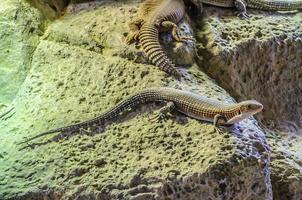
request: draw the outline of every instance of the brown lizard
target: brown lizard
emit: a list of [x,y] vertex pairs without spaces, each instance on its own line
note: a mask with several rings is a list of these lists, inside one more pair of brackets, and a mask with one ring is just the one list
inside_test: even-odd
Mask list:
[[237,10],[236,14],[240,17],[246,18],[250,16],[247,13],[247,7],[261,10],[276,11],[285,11],[302,10],[302,1],[300,0],[186,0],[192,3],[196,6],[201,10],[202,10],[202,4],[214,5],[214,6],[230,8],[235,7]]
[[105,123],[117,118],[122,114],[138,106],[138,105],[150,102],[167,102],[167,105],[161,108],[157,114],[151,119],[151,121],[164,119],[171,111],[176,110],[184,114],[193,118],[214,123],[215,127],[222,125],[231,125],[247,118],[259,112],[263,109],[263,105],[255,100],[250,100],[237,103],[232,103],[226,104],[213,99],[209,99],[197,94],[187,91],[164,87],[154,88],[144,90],[131,95],[123,100],[113,107],[109,109],[96,118],[75,124],[53,129],[39,134],[19,143],[20,144],[27,143],[32,140],[56,132],[60,132],[60,134],[54,136],[49,140],[45,142],[29,144],[21,149],[42,145],[52,141],[57,141],[63,138],[67,138],[75,132],[79,132],[84,131],[88,133],[91,131],[85,131],[93,127],[102,127]]
[[180,73],[172,62],[167,56],[163,50],[159,42],[159,33],[165,31],[171,31],[172,36],[176,41],[180,42],[184,42],[189,39],[192,40],[192,37],[180,36],[177,30],[178,26],[176,24],[184,17],[185,13],[185,6],[183,0],[147,0],[140,6],[139,11],[138,18],[129,24],[131,33],[127,36],[126,43],[131,44],[137,42],[141,45],[144,52],[150,61],[158,67],[169,74],[173,75],[178,78],[182,77]]

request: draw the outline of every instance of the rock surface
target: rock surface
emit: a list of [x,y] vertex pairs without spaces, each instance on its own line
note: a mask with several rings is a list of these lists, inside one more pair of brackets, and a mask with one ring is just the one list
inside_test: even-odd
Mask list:
[[207,72],[234,96],[238,98],[243,97],[252,97],[257,99],[264,104],[265,109],[260,118],[265,124],[269,124],[271,128],[278,128],[284,131],[294,132],[302,135],[302,81],[302,13],[284,14],[286,13],[271,13],[248,10],[252,17],[247,20],[243,20],[236,17],[229,17],[233,14],[233,10],[209,8],[205,9],[205,17],[201,24],[201,31],[196,34],[198,39],[202,44],[199,50],[199,54],[204,56],[201,64]]
[[302,140],[300,137],[294,136],[283,135],[277,132],[278,136],[277,134],[267,130],[267,140],[269,144],[272,148],[271,159],[271,177],[273,193],[274,200],[282,200],[284,199],[297,200],[301,199],[302,195],[301,184],[302,186],[302,154],[301,156],[302,148]]
[[[1,134],[0,147],[0,199],[137,199],[272,199],[270,171],[274,173],[272,177],[277,183],[272,183],[275,195],[283,181],[278,174],[285,166],[289,169],[298,169],[300,156],[296,156],[296,165],[291,165],[290,158],[282,165],[277,162],[283,151],[284,145],[277,143],[278,137],[269,137],[269,143],[273,146],[275,163],[269,169],[270,151],[262,130],[254,119],[247,119],[223,133],[218,133],[211,124],[192,119],[177,113],[166,121],[150,124],[150,115],[162,105],[154,104],[141,106],[121,118],[118,123],[112,123],[102,132],[93,136],[77,134],[70,138],[57,142],[52,142],[33,149],[18,150],[16,143],[27,137],[33,136],[42,131],[95,117],[131,93],[148,87],[167,86],[190,90],[205,96],[227,102],[232,102],[233,98],[194,64],[184,71],[191,80],[176,81],[143,59],[140,52],[123,44],[128,30],[127,23],[136,10],[139,1],[107,1],[81,4],[67,9],[69,13],[53,22],[46,29],[30,56],[30,61],[26,66],[29,71],[13,102],[14,112],[0,119]],[[179,49],[176,43],[165,48],[177,47],[169,53],[179,65],[186,65],[193,62],[191,55],[192,43]],[[294,183],[289,178],[288,191],[295,195],[288,197],[299,198],[299,179]],[[188,23],[182,21],[183,31],[190,35]],[[176,59],[186,51],[185,61]],[[298,144],[288,154],[295,154],[293,150],[298,150]],[[169,41],[169,36],[162,35],[163,40]],[[200,57],[208,58],[201,52],[199,48]],[[48,136],[37,141],[44,141],[52,136]],[[38,33],[32,33],[32,37],[39,37]],[[197,37],[201,37],[200,32],[196,32]],[[299,171],[295,171],[298,178]]]
[[0,71],[0,110],[6,107],[13,100],[28,72],[33,52],[39,41],[39,36],[43,34],[44,22],[40,13],[35,9],[30,7],[22,1],[14,0],[1,0],[0,5]]
[[[196,31],[196,37],[200,43],[198,49],[198,54],[203,56],[203,60],[199,62],[203,67],[219,84],[225,88],[234,96],[241,100],[242,97],[255,98],[264,104],[264,112],[257,116],[263,123],[272,130],[266,129],[268,142],[272,149],[271,160],[271,175],[274,199],[302,199],[302,171],[301,138],[302,108],[301,104],[302,100],[302,28],[301,24],[302,20],[302,13],[285,14],[283,13],[271,13],[249,10],[251,18],[247,20],[242,20],[232,16],[233,10],[206,7],[202,20],[199,27],[200,31]],[[294,134],[299,136],[294,136],[294,139],[288,139]]]

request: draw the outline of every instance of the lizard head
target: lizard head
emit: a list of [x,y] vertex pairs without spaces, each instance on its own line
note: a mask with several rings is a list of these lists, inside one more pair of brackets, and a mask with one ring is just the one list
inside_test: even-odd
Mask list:
[[256,114],[257,113],[261,112],[263,108],[263,105],[257,101],[255,100],[246,100],[248,101],[243,101],[237,104],[239,105],[237,113],[235,116],[227,121],[228,124],[232,124],[240,121]]

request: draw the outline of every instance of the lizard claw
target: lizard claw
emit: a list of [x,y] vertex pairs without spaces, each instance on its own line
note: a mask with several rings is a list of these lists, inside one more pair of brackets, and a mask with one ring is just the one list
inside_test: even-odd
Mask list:
[[246,19],[250,18],[250,14],[249,16],[246,12],[241,12],[237,11],[236,13],[235,11],[236,16],[237,16],[242,19]]
[[214,128],[216,131],[217,132],[220,134],[223,134],[223,131],[218,127],[214,127]]
[[135,33],[131,33],[127,36],[125,40],[126,44],[128,44],[129,45],[134,43],[138,41],[139,39],[138,40],[139,36],[139,33],[137,32]]
[[154,24],[157,28],[159,28],[164,20],[163,19],[159,19],[155,21]]
[[148,119],[152,122],[159,122],[166,119],[166,115],[160,112],[154,114],[153,115],[151,118]]

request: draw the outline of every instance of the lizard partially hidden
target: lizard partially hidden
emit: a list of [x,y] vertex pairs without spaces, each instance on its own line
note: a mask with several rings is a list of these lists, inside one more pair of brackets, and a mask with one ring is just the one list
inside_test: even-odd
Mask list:
[[[59,132],[61,133],[53,137],[49,141],[56,141],[64,137],[67,137],[77,131],[88,129],[91,127],[100,127],[111,120],[116,118],[126,111],[134,108],[138,105],[150,102],[168,102],[165,106],[161,108],[157,114],[150,120],[160,120],[164,118],[174,109],[184,114],[193,118],[210,122],[213,122],[214,126],[223,125],[231,125],[255,114],[261,111],[263,107],[262,104],[254,100],[245,101],[238,103],[224,104],[218,101],[206,98],[191,92],[170,88],[163,87],[159,88],[156,88],[144,90],[130,96],[120,102],[112,108],[95,118],[87,121],[64,127],[58,128],[39,134],[18,144],[26,143],[37,138],[52,133]],[[34,145],[46,144],[45,143],[34,143]],[[29,145],[23,148],[25,148],[33,145]]]
[[176,24],[184,17],[185,13],[185,6],[183,0],[146,0],[139,9],[138,13],[138,18],[129,24],[131,33],[127,36],[126,41],[129,45],[135,42],[139,42],[141,45],[144,52],[150,61],[162,70],[179,78],[182,77],[180,73],[175,67],[175,66],[162,49],[159,40],[159,33],[165,31],[171,31],[172,36],[176,41],[183,42],[187,40],[193,40],[191,37],[181,36],[178,33]]
[[249,16],[246,9],[247,7],[261,10],[276,11],[285,11],[302,10],[302,1],[300,0],[186,0],[191,2],[197,6],[197,7],[201,7],[203,3],[220,7],[231,7],[229,8],[235,7],[238,11],[238,16],[245,17],[243,18],[249,17]]

